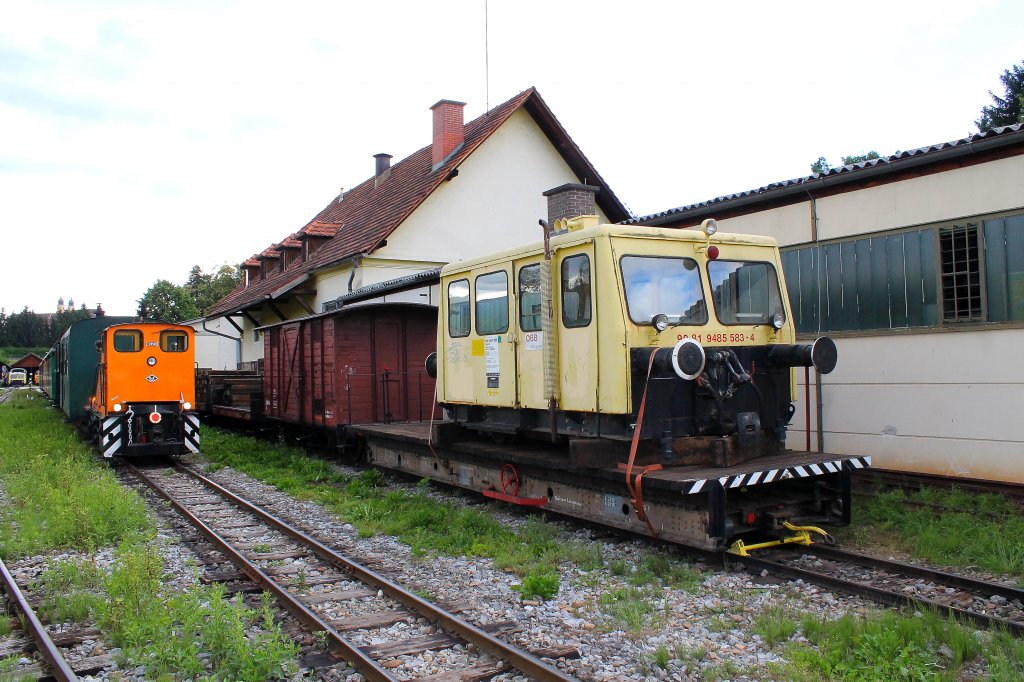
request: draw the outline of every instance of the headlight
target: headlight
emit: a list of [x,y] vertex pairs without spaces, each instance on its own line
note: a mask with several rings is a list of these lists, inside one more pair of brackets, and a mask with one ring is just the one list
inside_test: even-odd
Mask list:
[[718,228],[717,223],[715,219],[707,219],[702,222],[701,228],[704,233],[709,237],[715,234]]
[[666,314],[661,313],[653,316],[651,322],[652,326],[659,332],[661,332],[668,328],[669,324],[669,320]]
[[776,331],[780,330],[783,326],[785,321],[785,316],[781,313],[776,313],[772,318],[772,326]]
[[192,409],[192,406],[190,402],[187,401],[183,403],[183,409],[187,411]]
[[122,405],[119,403],[114,403],[112,407],[114,412],[121,412],[122,410]]
[[147,358],[147,364],[150,366],[154,366],[157,362],[156,358],[152,356],[151,356]]

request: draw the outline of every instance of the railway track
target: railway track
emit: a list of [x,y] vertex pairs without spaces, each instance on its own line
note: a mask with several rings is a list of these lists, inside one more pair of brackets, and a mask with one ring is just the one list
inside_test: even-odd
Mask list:
[[0,649],[0,658],[20,653],[27,654],[35,652],[40,660],[36,661],[30,659],[23,664],[0,675],[4,679],[52,679],[62,682],[78,680],[78,675],[92,675],[112,666],[113,662],[107,655],[71,657],[72,649],[86,639],[98,634],[95,630],[67,632],[52,636],[32,606],[31,599],[24,594],[12,573],[4,563],[0,560],[0,577],[5,595],[18,615],[25,637],[7,639]]
[[861,596],[886,605],[935,610],[942,614],[990,628],[1002,628],[1019,636],[1024,635],[1024,590],[1018,587],[951,574],[938,570],[901,563],[825,545],[814,545],[797,549],[774,551],[755,557],[728,557],[727,562],[742,565],[756,572],[766,571],[770,574],[791,579],[800,579],[835,591]]
[[[241,575],[224,574],[225,581],[243,577],[269,593],[308,631],[320,633],[331,656],[345,660],[369,680],[410,679],[402,658],[442,650],[455,650],[468,655],[450,656],[448,660],[468,660],[462,667],[414,679],[437,681],[444,680],[484,679],[503,672],[516,670],[538,681],[574,679],[540,659],[575,655],[575,650],[542,650],[528,652],[509,645],[496,635],[516,629],[513,622],[501,622],[479,627],[409,591],[378,572],[332,549],[307,533],[223,487],[187,466],[175,465],[175,474],[154,476],[129,464],[126,468],[162,497],[237,567]],[[431,626],[407,628],[415,634],[399,641],[386,641],[392,637],[381,630],[402,621],[413,622],[425,618]],[[328,614],[327,605],[349,612],[343,619]]]
[[1018,502],[1024,501],[1024,485],[1005,482],[976,479],[969,479],[918,473],[908,473],[889,470],[865,469],[854,473],[855,488],[863,492],[870,494],[879,489],[892,490],[918,491],[923,488],[930,487],[948,490],[955,488],[971,493],[999,495]]

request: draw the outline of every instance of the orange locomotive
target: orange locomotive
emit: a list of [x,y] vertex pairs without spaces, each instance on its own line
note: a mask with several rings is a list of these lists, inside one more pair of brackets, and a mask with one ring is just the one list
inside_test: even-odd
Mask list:
[[101,331],[95,346],[100,354],[94,389],[86,410],[89,416],[89,430],[104,457],[123,456],[176,456],[199,450],[199,419],[194,410],[195,392],[194,330],[186,326],[162,323],[139,322],[113,325]]

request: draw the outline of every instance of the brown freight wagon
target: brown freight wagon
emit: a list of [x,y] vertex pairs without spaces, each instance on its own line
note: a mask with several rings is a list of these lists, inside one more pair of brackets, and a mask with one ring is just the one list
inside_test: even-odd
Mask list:
[[269,419],[340,433],[345,425],[429,420],[433,409],[435,418],[441,416],[434,403],[434,380],[425,373],[424,360],[435,349],[437,308],[412,304],[385,303],[350,307],[334,312],[287,322],[264,328],[265,357],[263,370],[264,416]]

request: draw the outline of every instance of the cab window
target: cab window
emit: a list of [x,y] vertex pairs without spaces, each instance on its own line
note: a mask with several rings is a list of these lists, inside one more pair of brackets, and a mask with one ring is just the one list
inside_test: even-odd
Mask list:
[[520,329],[528,332],[541,330],[541,312],[542,308],[540,282],[540,264],[522,267],[519,271],[519,285]]
[[120,352],[136,352],[141,351],[143,336],[141,330],[115,330],[113,336],[113,346],[115,351]]
[[672,325],[703,324],[707,322],[707,312],[698,264],[693,258],[634,256],[623,256],[620,264],[627,307],[630,319],[638,325],[650,325],[653,317],[659,314],[665,314]]
[[160,335],[160,347],[163,352],[183,352],[187,350],[188,346],[188,338],[186,333],[182,331],[163,331]]
[[508,277],[506,271],[499,271],[476,277],[476,322],[478,335],[487,335],[507,332],[509,327],[508,296]]
[[448,284],[448,318],[449,336],[454,337],[461,337],[468,336],[470,328],[469,283],[468,279],[459,279]]
[[717,261],[708,262],[708,272],[716,314],[721,323],[728,325],[742,324],[749,325],[770,323],[775,313],[784,313],[776,271],[769,262]]
[[589,326],[591,318],[591,274],[589,257],[584,254],[565,258],[561,265],[561,296],[563,325],[568,328]]

